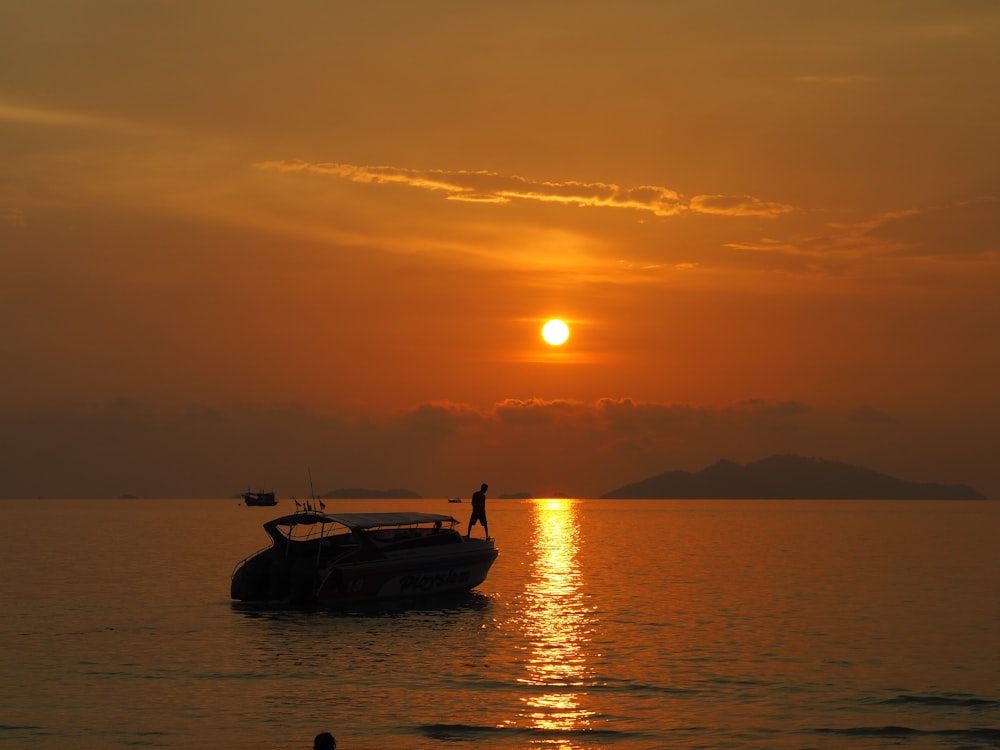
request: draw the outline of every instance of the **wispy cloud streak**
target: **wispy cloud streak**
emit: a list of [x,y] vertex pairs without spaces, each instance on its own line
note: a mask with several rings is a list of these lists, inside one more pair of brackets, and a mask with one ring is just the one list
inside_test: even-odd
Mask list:
[[739,217],[775,217],[795,211],[794,207],[782,203],[762,201],[753,197],[716,195],[686,198],[679,193],[666,187],[651,185],[624,187],[612,183],[567,181],[563,182],[538,181],[486,171],[450,170],[418,170],[387,166],[375,166],[278,160],[256,163],[255,168],[289,173],[299,172],[331,176],[365,184],[397,184],[446,193],[448,199],[473,202],[504,203],[521,200],[585,207],[624,209],[648,212],[662,218],[688,212]]
[[21,105],[9,102],[0,101],[0,122],[35,126],[119,130],[148,130],[135,124],[122,120],[56,109]]

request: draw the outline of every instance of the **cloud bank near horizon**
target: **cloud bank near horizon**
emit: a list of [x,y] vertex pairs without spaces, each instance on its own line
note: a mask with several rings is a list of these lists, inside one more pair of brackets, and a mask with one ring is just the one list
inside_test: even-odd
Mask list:
[[[486,480],[498,491],[596,497],[624,484],[673,469],[697,470],[723,457],[743,463],[776,453],[792,453],[855,463],[909,480],[975,484],[987,494],[996,490],[968,472],[963,456],[976,440],[971,434],[945,451],[939,444],[937,428],[863,404],[847,411],[823,409],[797,401],[748,400],[721,406],[640,402],[629,398],[603,398],[592,402],[534,399],[505,399],[484,410],[460,403],[430,402],[387,416],[313,413],[300,406],[162,409],[127,400],[69,408],[38,408],[0,414],[0,467],[5,477],[3,495],[9,497],[114,497],[124,493],[160,497],[228,497],[250,484],[272,485],[283,496],[308,493],[307,472],[311,471],[321,492],[339,487],[407,487],[427,497],[451,496]],[[914,477],[912,466],[921,466],[922,475]]]

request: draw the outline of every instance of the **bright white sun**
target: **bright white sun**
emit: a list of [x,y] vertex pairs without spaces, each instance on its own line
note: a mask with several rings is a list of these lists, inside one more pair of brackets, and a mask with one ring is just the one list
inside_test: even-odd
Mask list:
[[569,337],[569,328],[562,320],[554,319],[546,322],[542,329],[542,337],[549,345],[556,346],[563,344]]

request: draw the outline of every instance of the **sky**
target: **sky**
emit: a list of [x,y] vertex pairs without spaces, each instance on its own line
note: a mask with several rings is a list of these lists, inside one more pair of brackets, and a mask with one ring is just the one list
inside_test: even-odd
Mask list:
[[[480,3],[442,1],[0,0],[0,497],[228,497],[252,485],[300,496],[340,487],[407,488],[427,497],[468,496],[483,481],[500,493],[593,497],[663,471],[791,453],[862,465],[907,480],[967,484],[1000,498],[1000,96],[1000,5],[990,0],[563,1]],[[551,317],[566,321],[571,337],[557,348],[543,342],[540,326]]]

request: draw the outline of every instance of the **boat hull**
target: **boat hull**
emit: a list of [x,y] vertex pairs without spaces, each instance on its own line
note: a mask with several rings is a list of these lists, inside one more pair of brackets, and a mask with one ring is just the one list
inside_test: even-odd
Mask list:
[[274,492],[248,492],[243,494],[244,504],[248,506],[275,506],[277,502]]
[[[450,516],[423,513],[343,514],[331,516],[311,511],[289,515],[264,524],[274,543],[237,564],[231,580],[231,597],[240,601],[267,604],[332,606],[347,602],[418,597],[468,591],[483,583],[499,554],[492,538],[465,538],[453,528],[458,522]],[[288,537],[286,531],[306,531],[305,535]]]
[[369,561],[337,566],[326,575],[316,592],[316,601],[325,606],[360,600],[389,599],[462,592],[470,590],[483,583],[498,554],[495,548],[483,545],[482,549],[466,551],[461,555],[430,557],[423,559],[406,558]]

